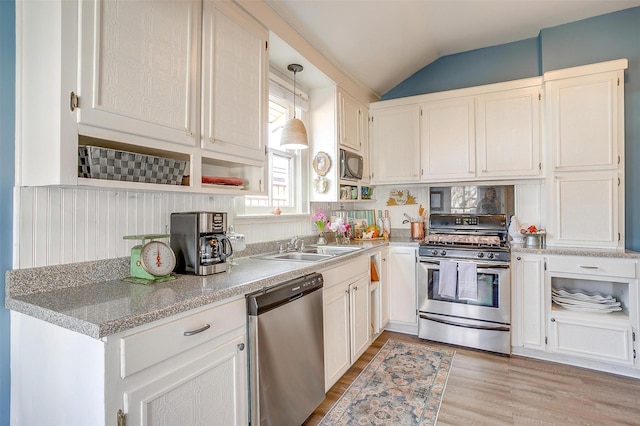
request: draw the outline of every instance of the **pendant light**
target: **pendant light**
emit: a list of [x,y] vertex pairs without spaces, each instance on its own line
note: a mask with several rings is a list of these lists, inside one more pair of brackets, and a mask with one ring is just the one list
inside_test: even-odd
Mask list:
[[296,112],[295,107],[296,90],[295,89],[296,85],[295,83],[296,73],[303,70],[303,66],[298,64],[289,64],[288,70],[294,72],[293,81],[293,95],[294,117],[287,122],[283,128],[281,136],[280,147],[286,149],[308,149],[308,141],[306,129],[303,122],[295,116]]

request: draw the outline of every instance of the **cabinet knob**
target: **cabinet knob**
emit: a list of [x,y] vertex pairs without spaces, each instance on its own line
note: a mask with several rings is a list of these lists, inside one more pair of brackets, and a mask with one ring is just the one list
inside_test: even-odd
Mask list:
[[521,256],[520,258],[518,255],[517,260],[521,260]]
[[551,322],[555,322],[557,320],[555,318],[551,318],[550,320]]
[[239,343],[237,346],[237,347],[239,351],[243,351],[245,347],[245,344],[243,343]]

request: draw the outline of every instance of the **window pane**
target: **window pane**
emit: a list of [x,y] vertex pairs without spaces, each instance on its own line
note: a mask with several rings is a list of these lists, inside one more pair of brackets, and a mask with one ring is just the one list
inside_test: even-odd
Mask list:
[[288,119],[288,108],[271,101],[269,103],[269,134],[268,147],[278,149],[280,144],[282,129]]
[[269,130],[267,143],[269,150],[269,196],[245,196],[245,206],[250,207],[271,209],[277,206],[279,207],[296,208],[295,191],[295,184],[296,166],[299,162],[298,153],[293,151],[280,150],[280,141],[283,127],[289,119],[293,117],[293,106],[285,101],[269,99]]
[[292,178],[293,164],[292,159],[290,156],[273,152],[271,157],[272,161],[271,168],[272,175],[271,193],[272,201],[274,206],[289,207],[293,205],[292,200]]

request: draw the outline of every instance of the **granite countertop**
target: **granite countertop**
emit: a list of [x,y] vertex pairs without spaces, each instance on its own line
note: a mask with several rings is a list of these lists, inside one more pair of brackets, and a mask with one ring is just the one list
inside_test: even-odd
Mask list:
[[529,248],[511,244],[511,253],[526,253],[546,255],[584,256],[591,257],[621,258],[632,259],[640,259],[640,252],[628,250],[604,249],[587,248],[567,247],[556,246],[552,247],[547,247],[542,249],[538,248]]
[[388,244],[397,245],[418,244],[409,240],[399,239],[397,241],[368,243],[362,244],[364,250],[359,250],[318,262],[292,262],[258,259],[251,257],[238,258],[227,272],[206,276],[178,275],[176,280],[149,285],[129,283],[120,279],[128,276],[129,257],[56,266],[14,270],[6,272],[6,308],[25,314],[98,339],[199,307],[252,293],[313,272],[321,272]]

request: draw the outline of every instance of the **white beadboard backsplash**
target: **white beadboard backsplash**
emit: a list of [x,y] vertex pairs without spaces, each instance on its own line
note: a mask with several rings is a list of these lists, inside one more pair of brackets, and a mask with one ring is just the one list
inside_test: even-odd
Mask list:
[[[228,223],[245,236],[248,244],[288,239],[295,235],[304,236],[316,232],[309,215],[234,217],[234,197],[230,196],[155,192],[137,192],[89,188],[17,187],[14,191],[14,268],[27,268],[115,258],[128,256],[135,241],[124,240],[123,236],[153,233],[169,233],[170,213],[182,211],[221,211],[229,213]],[[536,182],[515,185],[516,214],[522,223],[546,225],[541,221],[545,208],[544,185]],[[392,228],[409,228],[402,223],[403,213],[417,215],[418,205],[402,206],[386,206],[389,187],[380,187],[377,201],[366,203],[345,203],[346,209],[363,209],[390,210]],[[408,187],[419,203],[428,208],[428,186]],[[329,211],[341,208],[341,203],[312,203],[312,209],[319,207]]]
[[174,193],[132,192],[86,188],[22,187],[16,189],[15,233],[18,237],[14,249],[14,267],[23,268],[54,265],[128,256],[130,249],[136,242],[122,239],[127,235],[169,232],[170,212],[202,210],[228,211],[233,199],[229,197],[219,197]]
[[[234,197],[194,194],[150,192],[136,192],[87,188],[17,187],[14,191],[14,247],[13,268],[25,268],[63,264],[128,256],[131,248],[137,242],[123,239],[124,236],[153,233],[169,233],[170,213],[184,211],[220,211],[229,213],[229,224],[234,224]],[[238,221],[235,230],[245,234],[249,243],[289,238],[296,233],[301,235],[308,234],[311,230],[310,220],[306,215],[267,225],[264,221]]]

